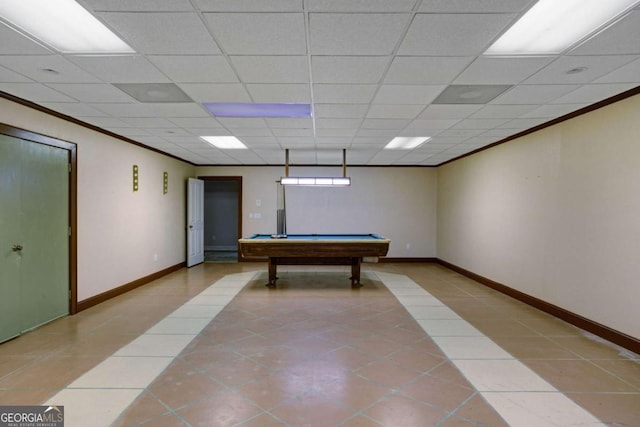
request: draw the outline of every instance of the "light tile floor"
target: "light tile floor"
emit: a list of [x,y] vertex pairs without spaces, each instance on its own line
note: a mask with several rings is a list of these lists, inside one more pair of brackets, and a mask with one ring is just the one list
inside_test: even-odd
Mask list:
[[205,264],[175,273],[74,316],[60,319],[0,346],[0,405],[57,403],[65,406],[66,426],[398,426],[557,426],[580,425],[640,426],[640,357],[434,264],[374,264],[364,267],[363,289],[350,289],[347,270],[340,267],[303,267],[281,268],[277,290],[267,290],[265,265],[253,263]]

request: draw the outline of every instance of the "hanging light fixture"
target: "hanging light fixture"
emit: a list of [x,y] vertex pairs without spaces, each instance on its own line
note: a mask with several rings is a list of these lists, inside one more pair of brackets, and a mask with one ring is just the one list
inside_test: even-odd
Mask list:
[[343,149],[342,176],[340,177],[289,177],[289,149],[285,149],[285,176],[280,179],[281,185],[299,186],[334,187],[343,187],[351,185],[351,178],[346,176],[346,149]]

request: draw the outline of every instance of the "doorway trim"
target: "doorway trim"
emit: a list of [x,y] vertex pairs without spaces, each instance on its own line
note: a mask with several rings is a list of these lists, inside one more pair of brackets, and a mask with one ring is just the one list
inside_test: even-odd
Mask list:
[[55,147],[67,150],[68,154],[70,169],[68,181],[69,202],[68,211],[69,225],[70,229],[69,242],[69,314],[72,315],[77,313],[77,146],[76,144],[11,126],[0,122],[0,134],[20,139],[31,142]]
[[[238,201],[237,205],[238,209],[238,214],[237,221],[238,227],[237,232],[238,238],[242,238],[242,219],[243,215],[242,206],[243,192],[243,188],[242,184],[243,178],[242,176],[198,176],[197,178],[205,181],[232,182],[238,182]],[[238,245],[237,252],[238,262],[242,261],[241,253]]]

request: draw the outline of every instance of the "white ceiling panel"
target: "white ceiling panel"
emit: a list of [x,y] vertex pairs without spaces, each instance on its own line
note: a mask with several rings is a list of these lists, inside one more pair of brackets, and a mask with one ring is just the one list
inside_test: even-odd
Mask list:
[[493,100],[492,99],[491,104],[506,104],[510,105],[525,104],[542,104],[547,103],[564,95],[580,87],[579,85],[553,85],[522,85],[513,87]]
[[311,99],[310,85],[306,84],[247,84],[246,87],[254,102],[261,103],[309,103]]
[[313,56],[311,60],[312,65],[313,81],[316,83],[333,83],[337,84],[348,83],[379,83],[389,63],[389,58],[385,56]]
[[48,83],[99,83],[98,79],[75,65],[59,55],[26,55],[22,56],[16,55],[0,55],[0,64],[6,68],[30,78],[37,82]]
[[364,129],[402,129],[407,126],[410,122],[410,120],[394,119],[365,119],[362,125],[363,130]]
[[19,98],[28,99],[35,102],[74,102],[74,99],[63,94],[42,84],[34,83],[4,83],[0,82],[0,91],[6,92]]
[[487,105],[482,108],[470,116],[468,117],[471,119],[481,119],[504,118],[517,118],[537,108],[539,106],[537,105],[522,104],[524,105]]
[[123,39],[139,53],[148,54],[219,54],[220,50],[197,13],[134,13],[104,12],[97,15],[107,22]]
[[138,55],[116,55],[102,56],[80,55],[69,55],[68,59],[97,78],[105,82],[114,83],[149,83],[147,82],[160,83],[171,81],[162,73],[149,61],[144,56]]
[[90,103],[91,106],[105,113],[114,117],[147,117],[151,118],[156,116],[151,109],[147,105],[140,103]]
[[345,129],[358,128],[362,122],[362,119],[335,118],[325,119],[317,118],[315,122],[319,128],[328,129]]
[[[610,55],[608,56],[565,56],[559,58],[523,82],[525,84],[583,84],[588,83],[620,67],[637,59],[637,56],[631,55]],[[584,69],[582,72],[574,73],[571,70]]]
[[371,101],[376,91],[377,87],[376,85],[355,85],[313,84],[314,100],[317,103],[335,103],[339,104],[343,103],[352,104],[366,104]]
[[61,83],[57,84],[48,84],[48,86],[79,101],[93,103],[133,103],[136,101],[124,92],[109,84],[98,83],[80,84]]
[[386,85],[381,85],[373,101],[374,104],[418,104],[423,107],[433,101],[447,86],[441,85]]
[[466,119],[461,121],[452,127],[452,129],[471,129],[475,130],[490,129],[497,127],[507,122],[509,119]]
[[306,40],[303,13],[205,13],[204,17],[216,39],[225,53],[232,55],[306,55]]
[[456,0],[422,0],[419,11],[431,13],[488,13],[515,13],[523,11],[535,2],[535,0],[476,0],[472,1]]
[[357,128],[343,129],[329,129],[321,128],[316,131],[316,136],[320,138],[321,137],[355,137],[357,130]]
[[450,128],[460,121],[460,119],[433,119],[429,120],[415,120],[410,123],[404,130],[424,129],[437,130],[441,130]]
[[227,82],[234,83],[239,81],[233,70],[230,66],[225,57],[221,56],[187,55],[183,55],[159,56],[150,56],[147,58],[173,82],[188,83],[220,83]]
[[313,125],[312,119],[308,118],[265,118],[266,121],[269,127],[273,129],[278,128],[284,128],[295,129],[293,128],[302,129],[312,129]]
[[277,12],[302,11],[303,0],[262,0],[258,1],[252,0],[195,0],[195,3],[202,12]]
[[386,104],[373,104],[371,107],[367,115],[367,119],[413,119],[424,109],[424,105],[406,105],[392,104],[394,105]]
[[416,0],[395,0],[391,1],[387,0],[307,0],[309,10],[315,12],[410,12],[416,4]]
[[640,10],[636,10],[631,12],[624,18],[608,28],[601,32],[570,52],[571,55],[594,55],[629,54],[640,54]]
[[121,120],[116,118],[110,117],[88,117],[86,118],[81,118],[82,121],[95,126],[108,130],[116,129],[112,132],[119,133],[115,130],[123,128],[128,128],[133,129],[132,125]]
[[487,57],[482,56],[477,59],[459,76],[455,79],[454,84],[517,84],[524,80],[546,65],[553,61],[553,57],[504,58]]
[[201,105],[194,103],[153,103],[149,105],[149,109],[156,117],[175,118],[181,117],[190,118],[203,118],[210,117],[210,115]]
[[434,57],[421,57],[397,56],[393,60],[384,80],[385,84],[449,84],[473,61],[474,57],[446,57],[442,56]]
[[272,134],[277,137],[294,137],[298,136],[303,137],[313,137],[313,129],[307,128],[298,129],[294,128],[293,129],[289,128],[290,129],[284,128],[276,128],[271,130]]
[[230,131],[232,135],[239,137],[267,137],[274,136],[274,133],[270,129],[262,128],[237,128],[229,127],[228,131]]
[[545,105],[535,109],[528,113],[522,115],[521,118],[545,118],[549,119],[562,116],[570,113],[582,108],[585,104],[556,104],[552,105]]
[[0,66],[0,82],[11,83],[30,82],[34,82],[27,77],[15,72]]
[[134,127],[147,128],[147,129],[164,128],[170,128],[174,125],[169,121],[163,118],[149,117],[122,117],[121,120],[129,124]]
[[624,83],[619,84],[599,84],[585,85],[568,94],[553,101],[552,104],[591,104],[604,99],[633,88],[637,84]]
[[220,128],[221,124],[211,117],[179,117],[175,118],[169,118],[169,120],[177,126],[182,127],[194,129],[205,129]]
[[308,60],[307,56],[298,55],[300,56],[232,56],[230,59],[243,82],[252,83],[309,83],[309,73]]
[[8,55],[51,54],[52,52],[43,45],[19,33],[0,21],[0,40],[3,40],[0,44],[0,55]]
[[425,110],[418,118],[422,120],[425,119],[463,119],[469,116],[478,110],[482,108],[482,105],[469,105],[458,104],[454,105],[430,105]]
[[246,128],[260,128],[267,129],[268,127],[265,119],[261,118],[236,118],[220,117],[216,119],[225,127],[241,129]]
[[309,17],[311,55],[388,55],[392,53],[404,31],[410,19],[410,14],[353,14],[311,13]]
[[515,16],[510,14],[417,14],[414,19],[399,49],[399,54],[404,55],[460,56],[479,55],[487,48],[496,36],[502,32]]
[[316,117],[316,121],[322,118],[363,118],[366,114],[369,108],[368,104],[315,104],[314,109],[314,117]]
[[594,83],[631,83],[638,84],[638,76],[640,76],[640,59],[638,59],[621,67],[613,71],[594,81]]
[[177,85],[192,99],[198,102],[251,102],[249,95],[242,84],[203,84],[185,83]]
[[80,103],[69,103],[65,102],[57,103],[42,102],[41,105],[54,111],[73,117],[101,117],[106,116],[106,114],[86,104]]
[[161,11],[165,12],[182,11],[193,11],[194,9],[189,0],[155,0],[151,1],[147,0],[81,0],[95,11],[118,11],[141,12],[147,11],[150,12],[156,12]]

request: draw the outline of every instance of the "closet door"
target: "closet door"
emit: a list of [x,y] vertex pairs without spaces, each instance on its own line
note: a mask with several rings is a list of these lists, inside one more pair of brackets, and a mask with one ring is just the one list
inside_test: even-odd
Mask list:
[[20,157],[21,145],[20,141],[0,134],[0,342],[4,341],[20,334],[22,326],[20,304],[20,282],[21,256],[18,245],[21,239],[20,230],[20,192],[21,168]]
[[0,342],[61,316],[69,313],[69,193],[68,150],[0,135],[0,246],[0,309]]

